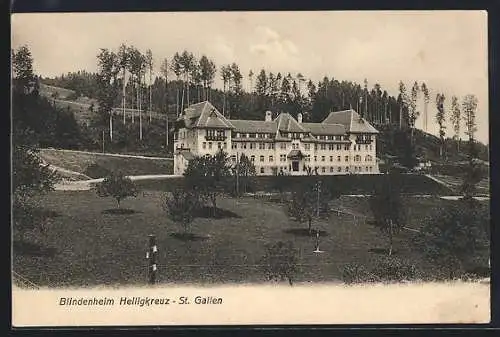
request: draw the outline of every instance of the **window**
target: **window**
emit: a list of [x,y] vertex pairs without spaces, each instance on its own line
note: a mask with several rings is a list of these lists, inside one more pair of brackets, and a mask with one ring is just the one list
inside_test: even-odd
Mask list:
[[317,148],[317,144],[314,144],[314,150],[317,150],[318,146]]
[[341,150],[341,144],[337,144],[337,150]]
[[236,156],[234,155],[231,156],[231,161],[235,162],[236,160]]
[[265,134],[263,134],[259,133],[258,136],[258,138],[264,138]]
[[237,149],[237,144],[236,143],[232,143],[232,149]]
[[330,162],[333,162],[333,156],[330,156]]
[[340,162],[341,160],[341,156],[337,156],[337,161]]
[[246,143],[242,143],[241,147],[242,149],[246,149],[247,148],[247,144]]
[[345,172],[349,172],[349,168],[347,165],[345,168]]
[[208,143],[209,149],[212,149],[212,142],[210,142]]
[[260,169],[260,173],[263,174],[264,172],[264,167],[261,167]]
[[269,156],[269,162],[273,162],[273,156],[271,156],[273,155]]
[[314,156],[314,160],[316,163],[317,159],[317,156]]
[[328,149],[330,150],[334,150],[334,144],[328,144]]
[[262,154],[260,157],[260,162],[264,162],[264,157]]
[[259,143],[259,149],[265,149],[265,143]]
[[326,161],[325,160],[325,156],[322,156],[321,159],[322,162]]
[[251,162],[255,162],[255,156],[253,155],[252,154],[250,158]]
[[256,134],[254,133],[250,133],[249,136],[251,138],[255,138],[256,136]]
[[368,154],[365,158],[365,161],[372,161],[372,157],[369,155]]
[[369,149],[371,152],[372,148],[372,145],[369,145]]
[[340,165],[337,169],[338,172],[341,172],[341,168]]
[[325,167],[322,167],[321,171],[323,172],[321,173],[325,173],[326,169],[325,171]]
[[250,149],[254,149],[255,147],[255,143],[250,143]]
[[368,145],[365,145],[365,150],[368,150]]
[[344,150],[349,150],[349,145],[347,144],[345,145],[344,146]]
[[223,148],[226,149],[227,148],[227,144],[225,141],[223,144]]
[[366,172],[368,172],[369,168],[370,167],[366,166]]
[[349,160],[349,156],[345,156],[345,161],[348,162]]
[[274,149],[274,143],[269,143],[268,145],[268,149]]
[[304,149],[306,150],[310,150],[310,144],[304,144]]
[[356,155],[354,159],[355,162],[357,162],[361,161],[361,156],[360,155]]
[[330,167],[330,172],[333,173],[334,172],[334,168],[332,167]]
[[240,133],[236,133],[236,137],[240,137]]
[[221,149],[222,148],[222,144],[220,142],[216,143],[218,144],[218,149]]
[[321,144],[320,146],[321,150],[326,150],[326,144]]
[[281,162],[285,162],[286,160],[286,155],[285,154],[281,154],[280,156],[280,160]]
[[206,142],[203,142],[202,144],[202,148],[205,149],[206,149]]

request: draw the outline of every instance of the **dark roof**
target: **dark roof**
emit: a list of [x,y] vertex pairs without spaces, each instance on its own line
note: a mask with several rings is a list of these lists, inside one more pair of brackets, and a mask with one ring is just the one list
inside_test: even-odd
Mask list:
[[277,129],[277,125],[274,121],[270,121],[246,120],[229,120],[234,127],[234,132],[251,133],[275,133]]
[[307,132],[309,130],[305,130],[289,113],[281,113],[274,121],[278,124],[277,128],[281,131],[295,133]]
[[223,116],[210,102],[206,101],[194,104],[193,104],[184,110],[184,115],[179,118],[184,120],[187,128],[225,128],[230,129],[234,128],[230,121]]
[[360,116],[357,112],[351,109],[330,113],[321,124],[341,124],[346,128],[346,132],[355,133],[379,133],[370,123]]
[[310,131],[313,135],[344,135],[346,132],[344,125],[340,124],[333,124],[313,123],[302,123],[302,126],[306,129]]
[[319,135],[343,135],[347,133],[379,133],[368,121],[360,117],[358,113],[351,109],[342,111],[332,112],[320,123],[299,123],[293,116],[288,113],[282,113],[272,121],[250,120],[229,120],[222,115],[210,102],[206,101],[193,104],[184,110],[184,115],[177,120],[183,121],[186,128],[222,128],[231,129],[235,132],[246,133],[276,133],[276,139],[280,141],[278,131],[294,133],[310,133],[314,136]]

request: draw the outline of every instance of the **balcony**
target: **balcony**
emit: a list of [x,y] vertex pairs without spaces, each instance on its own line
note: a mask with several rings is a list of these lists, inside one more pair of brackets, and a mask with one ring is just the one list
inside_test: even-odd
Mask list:
[[370,144],[374,141],[371,139],[370,139],[357,138],[356,140],[356,144]]
[[224,141],[228,138],[226,136],[216,135],[209,135],[205,136],[205,138],[207,141]]

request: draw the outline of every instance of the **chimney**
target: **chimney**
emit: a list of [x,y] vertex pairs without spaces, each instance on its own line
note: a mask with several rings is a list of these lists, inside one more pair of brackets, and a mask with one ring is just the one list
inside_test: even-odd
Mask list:
[[272,120],[272,112],[268,110],[267,112],[266,110],[265,117],[265,121],[267,122],[271,122]]
[[297,120],[299,124],[302,123],[302,113],[298,113],[297,118]]

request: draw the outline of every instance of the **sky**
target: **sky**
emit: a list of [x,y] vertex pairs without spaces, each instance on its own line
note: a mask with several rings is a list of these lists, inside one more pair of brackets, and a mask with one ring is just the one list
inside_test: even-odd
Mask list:
[[[461,100],[466,94],[475,94],[479,101],[477,115],[478,131],[475,138],[488,144],[488,43],[486,11],[317,11],[313,12],[225,12],[73,13],[47,13],[13,14],[11,18],[11,37],[12,49],[26,44],[32,52],[35,72],[44,77],[51,77],[77,70],[97,71],[96,56],[100,48],[118,49],[121,43],[133,45],[143,51],[152,50],[157,73],[161,60],[171,58],[175,52],[190,51],[198,57],[205,54],[219,66],[234,62],[239,65],[243,75],[245,88],[249,88],[248,73],[251,68],[255,74],[263,68],[267,71],[296,74],[300,73],[316,82],[325,76],[362,83],[366,77],[370,89],[377,82],[392,95],[397,95],[398,82],[403,80],[409,91],[414,81],[426,83],[430,90],[428,131],[437,135],[437,127],[434,122],[435,109],[434,100],[438,92],[446,94],[445,108],[449,109],[453,94]],[[417,127],[422,128],[424,118],[418,118]],[[215,85],[220,87],[223,83],[218,75]],[[448,124],[447,133],[451,135],[452,127]]]

